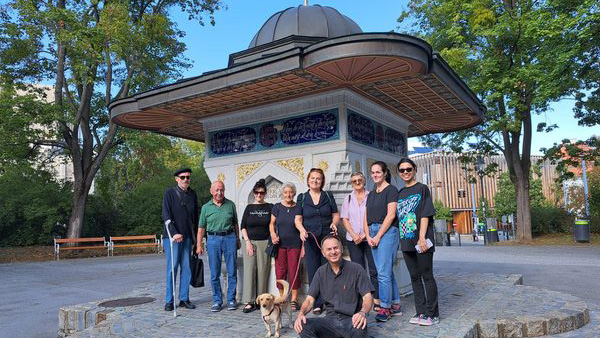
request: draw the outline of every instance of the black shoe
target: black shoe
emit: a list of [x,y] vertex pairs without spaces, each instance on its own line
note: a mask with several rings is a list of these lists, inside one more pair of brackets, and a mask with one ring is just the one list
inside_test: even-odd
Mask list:
[[249,313],[254,311],[255,309],[256,311],[256,305],[255,307],[254,303],[247,303],[243,309],[243,313]]
[[188,300],[186,301],[180,301],[179,306],[180,307],[184,307],[188,309],[195,309],[196,307],[195,305]]
[[164,310],[167,311],[173,311],[174,309],[174,304],[172,303],[166,303],[164,307]]

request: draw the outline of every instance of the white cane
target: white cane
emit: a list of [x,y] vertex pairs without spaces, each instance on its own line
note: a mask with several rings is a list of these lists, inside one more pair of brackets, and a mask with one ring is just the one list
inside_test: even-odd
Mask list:
[[175,300],[176,289],[175,280],[175,273],[174,268],[175,264],[173,254],[173,243],[174,241],[170,233],[168,224],[169,225],[171,222],[171,220],[166,220],[165,225],[169,239],[171,262],[172,287],[173,297],[174,313],[174,317],[178,316],[177,315],[176,310],[177,306]]

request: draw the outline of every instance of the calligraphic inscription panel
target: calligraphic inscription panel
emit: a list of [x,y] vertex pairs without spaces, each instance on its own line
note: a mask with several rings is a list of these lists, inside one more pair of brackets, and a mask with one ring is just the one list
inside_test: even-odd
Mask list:
[[348,112],[348,134],[350,139],[362,144],[398,155],[405,156],[407,152],[406,145],[406,139],[404,134],[396,130],[384,126],[349,109]]
[[338,109],[336,108],[295,117],[250,125],[244,127],[212,132],[209,133],[211,157],[216,157],[264,150],[281,148],[291,146],[339,139],[338,122]]

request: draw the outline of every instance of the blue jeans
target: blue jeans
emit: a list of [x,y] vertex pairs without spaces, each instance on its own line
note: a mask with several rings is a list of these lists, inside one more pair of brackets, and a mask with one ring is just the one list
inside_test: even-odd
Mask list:
[[[177,277],[177,273],[180,266],[181,268],[179,290],[179,301],[189,301],[189,289],[191,278],[190,258],[192,247],[192,238],[185,238],[181,243],[173,242],[173,253],[175,280]],[[164,251],[166,259],[166,290],[165,303],[174,303],[173,286],[173,280],[171,274],[172,270],[171,253],[171,244],[167,237],[163,242]]]
[[[396,259],[399,246],[399,230],[397,226],[392,225],[382,237],[378,246],[371,249],[377,270],[377,278],[379,286],[379,297],[381,301],[381,307],[386,308],[390,308],[392,304],[400,304],[400,296],[397,283],[393,271],[393,265]],[[381,227],[381,223],[372,223],[369,227],[369,233],[371,237],[375,237]]]
[[224,256],[227,272],[227,303],[236,302],[237,270],[237,240],[235,232],[224,236],[218,236],[208,235],[207,244],[207,251],[209,263],[211,280],[211,284],[213,295],[213,304],[223,305],[223,295],[220,282],[221,268],[221,258]]

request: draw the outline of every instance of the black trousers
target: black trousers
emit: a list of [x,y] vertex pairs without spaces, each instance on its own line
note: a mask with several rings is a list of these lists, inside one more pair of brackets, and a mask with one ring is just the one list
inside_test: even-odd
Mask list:
[[379,299],[378,288],[379,284],[377,278],[377,269],[373,257],[371,249],[366,240],[362,242],[357,245],[352,241],[346,241],[351,260],[353,262],[360,264],[369,274],[371,283],[374,287],[375,291],[373,295],[374,299]]
[[[311,284],[314,276],[318,268],[326,262],[319,248],[321,240],[325,237],[326,234],[322,234],[314,237],[309,233],[308,239],[304,243],[305,252],[304,261],[309,285]],[[315,301],[313,308],[322,308],[322,300],[320,295]]]
[[408,270],[410,274],[414,296],[415,306],[417,314],[422,314],[427,317],[439,317],[438,300],[438,294],[437,285],[432,272],[433,262],[433,252],[427,252],[420,254],[415,251],[403,251],[404,259]]
[[300,338],[364,338],[367,334],[367,328],[363,329],[357,329],[352,326],[352,317],[345,315],[335,313],[337,314],[328,314],[324,317],[318,317],[308,318],[306,324],[303,325],[303,329],[300,333]]

